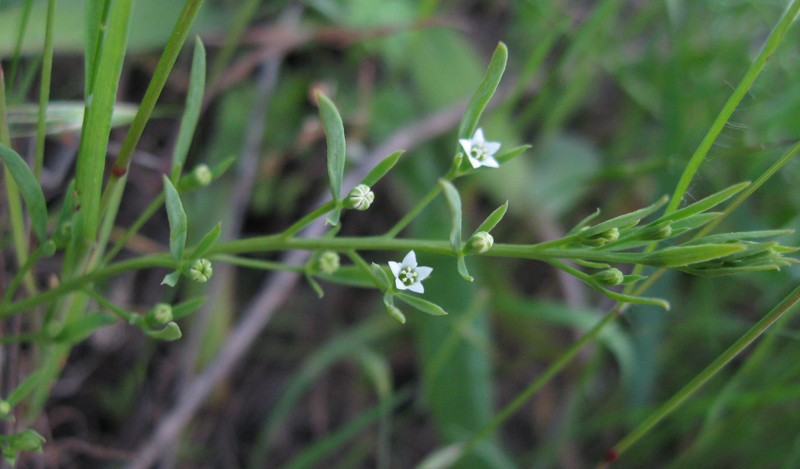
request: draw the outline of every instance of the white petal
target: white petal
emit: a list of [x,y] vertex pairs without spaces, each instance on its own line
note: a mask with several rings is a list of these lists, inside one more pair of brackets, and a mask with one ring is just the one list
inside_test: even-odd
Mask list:
[[418,282],[420,282],[429,277],[433,269],[433,268],[429,267],[421,266],[417,267],[416,272],[418,274],[417,281]]
[[478,128],[473,136],[472,140],[475,144],[479,145],[483,145],[485,141],[484,135],[482,129]]
[[497,160],[493,157],[487,157],[482,162],[484,166],[495,168],[499,168],[500,166]]
[[468,156],[471,152],[472,144],[472,141],[468,139],[459,139],[459,142],[466,153]]
[[418,282],[415,283],[407,287],[408,289],[409,290],[418,293],[424,293],[424,288],[422,284]]
[[487,142],[483,145],[488,155],[493,155],[498,151],[501,146],[501,143],[497,142]]
[[400,290],[404,290],[408,288],[405,284],[403,284],[401,280],[398,278],[396,278],[396,287]]
[[417,263],[416,256],[413,250],[411,250],[404,258],[401,264],[404,267],[410,267],[414,270],[417,266]]
[[391,261],[388,262],[390,269],[395,277],[399,277],[401,269],[401,265],[395,262]]
[[481,166],[482,164],[482,162],[481,161],[477,159],[472,157],[470,153],[468,153],[467,156],[469,161],[473,168],[477,168]]

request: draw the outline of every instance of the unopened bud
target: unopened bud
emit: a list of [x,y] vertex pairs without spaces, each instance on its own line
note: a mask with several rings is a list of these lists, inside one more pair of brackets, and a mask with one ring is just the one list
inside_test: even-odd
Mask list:
[[210,169],[206,164],[201,164],[194,168],[192,173],[197,183],[201,186],[208,186],[212,182],[213,178],[213,174]]
[[359,184],[350,191],[347,197],[347,207],[350,208],[363,211],[368,209],[374,200],[374,194],[371,190],[370,187],[364,184]]
[[590,276],[600,284],[604,286],[615,286],[620,284],[624,281],[624,277],[622,273],[619,269],[614,268],[610,268],[594,274]]
[[166,324],[173,320],[173,309],[171,305],[164,303],[158,303],[147,313],[146,318],[147,323],[153,327]]
[[644,228],[637,238],[644,240],[659,240],[669,238],[672,234],[672,229],[670,221],[666,221],[653,226],[649,226]]
[[[619,231],[616,227],[593,235],[584,237],[581,238],[581,242],[584,244],[597,247],[616,241],[619,237]],[[581,230],[582,231],[589,229],[588,227]]]
[[189,270],[189,276],[191,279],[200,283],[204,283],[208,281],[211,276],[213,272],[212,265],[208,259],[203,258],[197,260],[193,262]]
[[339,254],[333,251],[328,250],[321,253],[317,260],[317,267],[319,271],[325,274],[332,274],[336,272],[340,266],[340,258]]
[[493,238],[487,231],[482,231],[477,233],[476,233],[468,240],[464,250],[465,254],[485,254],[493,245]]

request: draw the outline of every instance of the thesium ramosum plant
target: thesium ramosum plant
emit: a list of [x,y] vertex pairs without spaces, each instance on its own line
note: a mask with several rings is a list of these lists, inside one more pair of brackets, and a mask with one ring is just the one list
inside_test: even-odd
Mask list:
[[[162,408],[117,452],[96,450],[93,457],[144,467],[166,461],[223,465],[243,457],[251,467],[310,467],[335,460],[343,467],[516,467],[564,465],[570,451],[609,465],[639,441],[651,456],[636,455],[629,464],[646,466],[665,457],[666,436],[647,433],[800,301],[800,289],[756,302],[758,317],[733,340],[718,335],[708,340],[734,344],[704,359],[707,369],[679,376],[685,387],[662,394],[651,392],[657,380],[637,377],[633,340],[616,320],[622,316],[636,325],[638,309],[668,322],[672,302],[687,306],[676,278],[774,275],[771,280],[789,278],[796,248],[780,243],[794,233],[788,215],[741,220],[734,212],[800,151],[800,144],[775,146],[783,155],[770,165],[756,164],[751,180],[691,186],[699,169],[800,11],[800,1],[791,1],[703,138],[696,134],[692,157],[666,155],[685,166],[676,186],[649,191],[650,203],[617,203],[610,212],[575,203],[585,191],[566,179],[543,197],[575,204],[567,223],[554,218],[558,204],[526,199],[548,175],[534,179],[520,160],[585,151],[565,137],[566,122],[593,82],[594,64],[619,75],[620,93],[628,93],[634,110],[618,123],[635,129],[648,119],[680,126],[668,106],[653,105],[655,92],[632,73],[624,76],[623,55],[606,57],[590,37],[619,15],[622,2],[600,1],[581,28],[570,24],[560,6],[538,6],[527,20],[544,29],[533,51],[527,50],[516,87],[501,87],[509,56],[505,43],[498,43],[485,73],[457,119],[425,138],[445,134],[418,165],[412,152],[379,146],[383,154],[365,158],[362,139],[366,117],[352,118],[345,112],[371,85],[362,85],[355,99],[327,83],[306,83],[289,71],[284,95],[274,91],[285,55],[304,42],[327,41],[337,45],[393,33],[383,29],[350,37],[342,31],[293,29],[304,8],[290,5],[276,17],[290,38],[248,28],[261,3],[253,0],[203,17],[199,0],[184,1],[159,60],[145,67],[152,76],[136,107],[118,102],[134,17],[132,0],[86,0],[83,12],[83,101],[50,101],[58,36],[56,2],[20,2],[17,41],[0,49],[0,156],[3,162],[2,240],[0,417],[5,423],[0,446],[10,466],[60,441],[57,409],[67,381],[89,379],[67,371],[72,360],[82,360],[104,331],[147,338],[147,358],[183,350],[168,376],[144,387],[148,360],[115,378],[96,399],[117,413],[107,419],[134,422],[132,407],[150,391],[175,393],[155,401]],[[180,437],[203,403],[222,406],[223,384],[300,276],[318,296],[312,308],[328,309],[328,291],[361,321],[324,345],[291,376],[282,376],[250,417],[244,455],[188,454]],[[357,417],[317,413],[323,394],[309,407],[317,426],[303,446],[288,440],[289,414],[310,386],[344,358],[354,362],[378,395],[378,405],[359,409]],[[487,309],[507,318],[502,330],[529,330],[527,314],[583,333],[563,347],[539,330],[520,340],[529,360],[545,364],[509,388],[495,410],[488,384],[490,356],[496,346],[489,338]],[[136,160],[151,158],[141,146],[163,114],[156,107],[198,15],[205,24],[216,14],[230,29],[224,42],[214,36],[215,60],[207,67],[206,49],[198,36],[187,59],[180,126],[169,138],[169,154],[142,173]],[[421,405],[429,405],[436,430],[418,450],[405,451],[392,429],[412,424],[418,411],[401,412],[414,393],[410,387],[396,387],[389,360],[375,343],[407,329],[418,335],[422,368],[404,383],[422,381]],[[714,400],[699,404],[694,417],[706,423],[678,465],[701,460],[727,416],[745,403],[737,393],[777,348],[773,334],[762,341]],[[634,380],[645,390],[638,408],[578,424],[604,360],[578,353],[598,339],[617,360],[621,381]],[[570,404],[559,409],[570,429],[549,442],[533,427],[513,433],[520,455],[503,450],[503,428],[525,412],[552,415],[553,387],[570,365]],[[521,292],[557,276],[568,291],[592,290],[605,315],[587,307],[584,292],[564,307],[526,298]],[[238,118],[249,129],[239,148],[202,158],[217,137],[199,132],[204,114],[219,112],[224,135]],[[260,292],[238,320],[235,268],[239,272],[270,271]],[[263,134],[275,137],[303,114],[291,106],[305,99],[316,107],[294,141],[271,153]],[[78,137],[68,177],[50,185],[56,137]],[[22,54],[29,8],[43,8],[43,46],[34,58]],[[245,213],[251,198],[275,209],[280,223],[253,231]],[[664,170],[665,158],[653,168],[608,165],[605,190],[615,191],[614,179]],[[536,129],[527,145],[518,145],[493,119],[495,114]],[[327,169],[320,172],[323,148],[307,161],[291,163],[279,153],[308,149],[324,139]],[[228,90],[249,68],[262,75],[243,96]],[[423,2],[414,27],[426,30],[436,2]],[[265,48],[251,57],[233,61],[238,44],[248,42]],[[378,433],[346,451],[341,447],[378,421]],[[524,226],[564,224],[541,241]],[[507,168],[521,172],[523,190],[501,203],[514,178]],[[346,11],[320,2],[314,14],[334,18]],[[429,42],[409,39],[409,54],[423,56]],[[126,206],[141,193],[143,183],[151,195],[132,213]],[[666,2],[676,26],[683,20],[681,2]],[[527,89],[536,72],[555,67],[539,80],[536,98]],[[563,58],[549,65],[545,58],[564,40]],[[661,14],[659,7],[643,7],[642,23]],[[713,289],[695,293],[717,309]],[[277,174],[260,193],[257,182],[266,174]],[[261,109],[251,114],[235,108],[252,102]],[[169,228],[168,238],[149,228],[160,224]],[[795,388],[774,388],[775,401]],[[587,174],[576,159],[569,162],[576,174]],[[260,275],[241,281],[255,290]],[[578,185],[593,185],[591,178],[575,176]],[[120,294],[122,278],[135,293]],[[304,212],[308,199],[326,197]],[[292,163],[317,169],[292,172]],[[297,322],[330,321],[315,315]],[[636,149],[635,137],[619,145]],[[148,277],[146,292],[134,286]],[[671,288],[656,287],[665,275]],[[561,151],[547,146],[561,138]],[[325,180],[325,194],[313,189]]]

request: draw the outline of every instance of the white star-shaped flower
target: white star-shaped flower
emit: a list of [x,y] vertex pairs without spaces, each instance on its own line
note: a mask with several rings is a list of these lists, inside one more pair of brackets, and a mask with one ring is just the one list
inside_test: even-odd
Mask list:
[[500,142],[487,142],[484,137],[483,130],[478,128],[471,139],[459,139],[460,144],[464,149],[469,160],[474,169],[481,166],[485,166],[495,168],[499,168],[499,162],[494,158],[494,154],[498,151],[501,146]]
[[424,288],[421,282],[430,275],[433,269],[430,267],[418,266],[414,251],[412,249],[405,257],[401,263],[390,261],[388,263],[392,272],[396,278],[395,285],[400,290],[408,290],[419,293],[424,293]]

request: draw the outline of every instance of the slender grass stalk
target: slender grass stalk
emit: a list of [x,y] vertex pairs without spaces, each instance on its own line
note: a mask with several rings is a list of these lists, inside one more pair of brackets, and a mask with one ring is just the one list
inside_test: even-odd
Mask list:
[[114,257],[141,228],[161,207],[164,203],[165,199],[165,195],[163,190],[148,206],[137,219],[114,244],[102,260],[99,265],[104,266],[111,262]]
[[266,261],[257,259],[252,259],[228,255],[218,255],[213,257],[213,260],[243,267],[261,270],[279,270],[299,272],[304,272],[304,266],[290,265],[279,262]]
[[52,75],[52,68],[54,49],[54,28],[56,0],[48,0],[47,13],[45,31],[45,39],[44,50],[42,58],[42,68],[40,89],[36,141],[34,156],[34,173],[37,178],[40,177],[43,165],[46,131],[46,116],[50,95],[50,90]]
[[442,190],[442,185],[436,184],[410,211],[387,232],[383,236],[387,238],[394,238],[398,234],[425,208],[435,199]]
[[15,83],[19,64],[19,60],[21,56],[21,51],[28,25],[32,8],[33,0],[26,0],[18,32],[11,65],[9,72],[9,78],[8,83],[9,87],[13,87]]
[[601,468],[621,455],[661,420],[672,412],[684,401],[708,381],[729,362],[760,336],[768,328],[786,313],[794,310],[800,302],[800,285],[788,295],[772,310],[690,382],[641,423],[637,428],[622,439],[607,453],[606,460],[601,464]]
[[335,202],[331,200],[313,211],[296,222],[279,235],[282,237],[291,237],[298,233],[316,219],[330,211],[336,206]]

